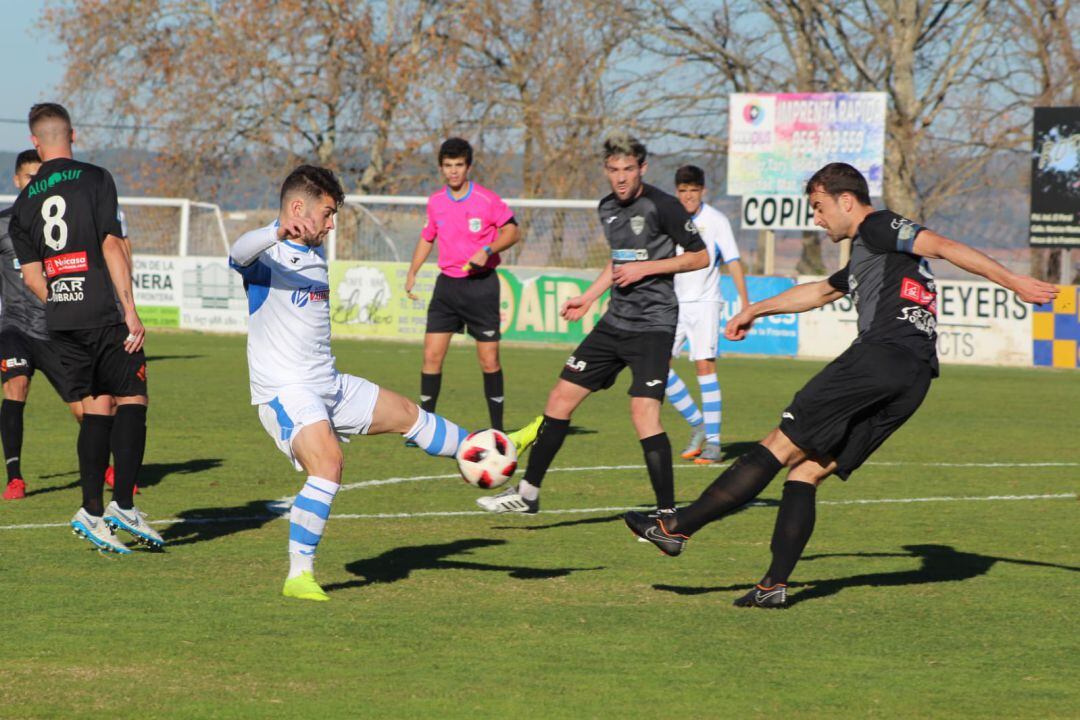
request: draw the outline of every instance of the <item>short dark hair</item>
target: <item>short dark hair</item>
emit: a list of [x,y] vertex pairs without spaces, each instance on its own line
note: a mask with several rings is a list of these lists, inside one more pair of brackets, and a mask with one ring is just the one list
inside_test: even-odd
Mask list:
[[686,184],[692,185],[705,186],[705,172],[700,168],[693,165],[684,165],[677,169],[675,175],[675,186]]
[[464,158],[467,166],[471,167],[473,160],[473,149],[469,142],[464,139],[457,137],[451,137],[444,141],[441,145],[438,152],[438,163],[440,166],[445,158],[455,159]]
[[15,172],[17,173],[22,166],[29,164],[36,163],[40,163],[42,162],[36,149],[29,149],[21,152],[17,155],[15,163]]
[[847,192],[853,195],[862,205],[872,205],[867,182],[864,176],[854,167],[846,163],[830,163],[818,170],[807,182],[805,190],[807,195],[819,190],[831,196],[836,197],[842,193]]
[[28,125],[32,134],[35,134],[35,127],[42,121],[52,119],[58,119],[64,121],[68,129],[71,130],[71,122],[69,113],[62,105],[55,103],[40,103],[32,106],[28,115]]
[[616,156],[631,156],[636,159],[639,165],[644,165],[647,158],[647,151],[645,145],[636,138],[622,131],[610,134],[604,141],[602,157],[604,161]]
[[301,192],[311,198],[320,199],[324,194],[330,196],[339,208],[344,203],[344,192],[340,183],[332,171],[326,168],[310,165],[301,165],[292,171],[281,185],[280,202],[283,204],[287,195],[294,192]]

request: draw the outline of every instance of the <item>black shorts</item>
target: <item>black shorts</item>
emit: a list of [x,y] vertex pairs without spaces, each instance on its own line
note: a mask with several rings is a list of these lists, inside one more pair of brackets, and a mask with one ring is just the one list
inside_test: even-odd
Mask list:
[[42,372],[64,402],[68,403],[80,401],[83,396],[78,393],[70,373],[63,364],[52,342],[31,336],[13,328],[5,328],[0,334],[0,380],[5,383],[10,379],[21,376],[31,378],[37,369]]
[[467,327],[469,335],[479,342],[498,341],[500,337],[500,282],[496,272],[492,270],[463,278],[453,278],[441,273],[437,278],[428,308],[426,333],[457,333]]
[[831,459],[837,462],[835,474],[844,479],[865,462],[869,456],[917,410],[927,393],[932,377],[931,367],[906,349],[894,345],[860,343],[851,346],[808,382],[782,414],[780,429],[793,442],[812,457],[823,462]]
[[80,397],[104,395],[127,396],[147,395],[146,359],[143,349],[131,354],[123,348],[128,332],[126,325],[119,324],[110,326],[80,330],[54,331],[50,333],[53,345],[71,376],[75,391],[80,393]]
[[647,332],[621,330],[605,322],[599,322],[568,359],[560,375],[561,379],[593,391],[610,388],[624,367],[629,366],[633,376],[628,394],[633,397],[643,397],[661,400],[664,398],[674,332],[655,331]]

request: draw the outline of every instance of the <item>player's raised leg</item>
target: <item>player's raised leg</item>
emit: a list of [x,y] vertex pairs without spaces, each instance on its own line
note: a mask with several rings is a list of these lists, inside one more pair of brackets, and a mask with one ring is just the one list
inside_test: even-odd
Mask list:
[[435,456],[453,457],[469,431],[442,416],[426,411],[407,398],[389,389],[380,387],[370,422],[364,434],[373,435],[394,432],[399,433],[429,454]]

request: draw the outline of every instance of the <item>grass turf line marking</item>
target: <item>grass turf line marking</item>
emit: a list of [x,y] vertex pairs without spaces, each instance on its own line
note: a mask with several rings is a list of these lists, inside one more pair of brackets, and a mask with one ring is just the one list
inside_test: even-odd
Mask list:
[[[1005,495],[979,496],[942,496],[915,498],[894,498],[818,501],[816,505],[844,506],[849,505],[899,504],[976,501],[1009,501],[1077,499],[1077,495],[1073,493],[1055,494]],[[484,510],[471,511],[435,511],[407,513],[331,514],[329,519],[401,519],[431,517],[487,516],[494,515]],[[283,519],[286,515],[276,514],[224,517],[190,518],[174,518],[150,521],[150,525],[240,523]],[[544,515],[591,514],[610,512],[622,512],[642,509],[643,505],[544,510]],[[9,530],[42,529],[69,527],[69,523],[38,523],[0,526],[0,531]],[[748,507],[768,507],[768,503],[750,502]],[[502,515],[516,515],[516,513],[506,513]]]

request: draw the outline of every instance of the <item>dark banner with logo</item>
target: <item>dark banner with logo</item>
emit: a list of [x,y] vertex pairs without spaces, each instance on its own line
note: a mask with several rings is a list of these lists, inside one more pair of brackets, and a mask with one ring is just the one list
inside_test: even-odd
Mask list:
[[1030,239],[1031,246],[1052,247],[1080,247],[1080,107],[1062,107],[1058,108],[1034,108],[1034,134],[1031,183]]

